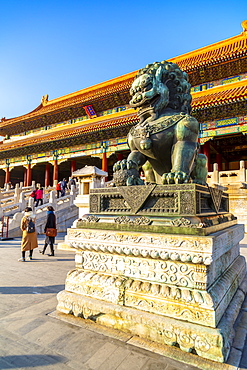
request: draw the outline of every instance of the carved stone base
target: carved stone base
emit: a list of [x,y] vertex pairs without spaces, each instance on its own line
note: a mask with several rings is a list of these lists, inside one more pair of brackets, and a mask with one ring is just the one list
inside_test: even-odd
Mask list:
[[93,189],[90,191],[89,210],[90,214],[86,215],[79,219],[76,225],[77,228],[86,228],[112,230],[152,232],[161,233],[196,235],[207,235],[231,226],[237,223],[236,218],[228,212],[229,207],[227,194],[218,189],[196,184],[157,185],[132,186],[124,186],[109,188]]
[[[58,311],[93,320],[100,324],[128,332],[154,342],[171,345],[178,345],[183,351],[194,351],[200,356],[220,362],[226,360],[234,334],[233,325],[242,304],[247,287],[247,283],[242,284],[246,271],[245,258],[239,255],[239,242],[244,236],[243,225],[237,225],[234,217],[227,212],[227,198],[222,192],[193,184],[163,186],[126,187],[118,189],[96,189],[90,196],[92,214],[77,222],[77,228],[69,229],[66,241],[76,252],[75,260],[76,268],[68,273],[64,291],[58,294]],[[124,206],[129,209],[124,213]]]
[[58,303],[57,310],[61,312],[92,320],[100,324],[113,328],[127,332],[158,343],[172,345],[178,345],[181,350],[188,352],[194,351],[200,356],[212,360],[220,362],[224,362],[227,358],[234,335],[233,325],[235,321],[244,299],[244,292],[240,289],[238,289],[220,322],[217,328],[211,328],[192,323],[170,318],[136,309],[130,308],[77,294],[65,291],[58,293]]
[[[239,255],[235,260],[217,281],[208,291],[173,285],[160,282],[149,282],[127,277],[105,274],[79,269],[73,270],[68,273],[65,286],[66,291],[102,300],[116,304],[166,316],[176,318],[206,326],[216,327],[244,277],[246,272],[245,258]],[[174,264],[173,271],[176,268]]]
[[[227,252],[236,246],[244,238],[244,229],[243,225],[235,225],[222,231],[214,233],[208,236],[175,235],[159,233],[144,232],[89,229],[81,229],[75,228],[68,229],[68,233],[66,237],[66,242],[73,248],[77,249],[76,263],[77,267],[82,267],[82,259],[78,251],[85,251],[110,254],[113,256],[134,256],[142,258],[149,258],[161,261],[178,261],[209,266]],[[229,266],[224,263],[225,268]]]

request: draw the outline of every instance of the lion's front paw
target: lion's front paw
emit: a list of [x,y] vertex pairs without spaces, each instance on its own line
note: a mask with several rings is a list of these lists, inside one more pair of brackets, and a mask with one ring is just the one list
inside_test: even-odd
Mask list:
[[140,179],[138,165],[133,161],[124,159],[124,160],[116,162],[113,167],[113,176],[114,182],[116,186],[121,186],[142,185],[145,183]]
[[179,171],[175,172],[165,173],[162,175],[162,180],[163,184],[177,184],[188,183],[189,179],[189,174],[188,176],[185,172]]

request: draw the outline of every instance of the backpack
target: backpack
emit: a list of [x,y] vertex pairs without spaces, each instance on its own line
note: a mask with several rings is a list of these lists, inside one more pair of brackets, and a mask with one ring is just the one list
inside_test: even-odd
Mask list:
[[70,185],[76,185],[76,183],[74,179],[71,179],[70,181]]
[[31,218],[27,218],[27,222],[28,222],[26,229],[27,233],[34,233],[35,231],[35,224]]

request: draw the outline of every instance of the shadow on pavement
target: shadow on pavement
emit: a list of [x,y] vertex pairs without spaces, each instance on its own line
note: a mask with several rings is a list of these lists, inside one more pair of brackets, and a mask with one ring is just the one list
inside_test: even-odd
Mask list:
[[47,262],[62,261],[73,261],[76,259],[72,258],[63,258],[59,257],[59,259],[56,255],[51,257],[45,258],[32,257],[34,258],[30,261],[27,256],[26,259],[25,263],[43,262]]
[[68,259],[64,258],[57,258],[57,261],[73,261],[76,259],[74,258],[66,258]]
[[21,368],[29,368],[38,366],[43,366],[43,367],[52,365],[53,364],[61,362],[64,362],[65,358],[61,356],[53,355],[20,355],[16,356],[12,355],[14,356],[1,356],[0,361],[0,369]]
[[28,286],[24,286],[6,287],[0,287],[0,294],[41,294],[54,293],[59,292],[59,291],[64,289],[64,284],[60,284],[62,285],[41,286],[36,286],[32,287]]

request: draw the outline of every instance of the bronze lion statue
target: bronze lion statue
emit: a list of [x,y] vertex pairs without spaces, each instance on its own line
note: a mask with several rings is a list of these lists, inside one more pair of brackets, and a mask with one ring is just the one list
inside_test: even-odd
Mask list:
[[128,137],[128,144],[131,151],[127,159],[116,163],[113,168],[114,174],[114,181],[116,186],[131,185],[137,185],[143,183],[139,176],[139,168],[143,167],[147,182],[161,184],[166,184],[194,182],[205,185],[207,174],[207,156],[198,153],[198,144],[199,124],[197,120],[190,115],[191,109],[191,97],[190,90],[191,86],[188,81],[188,76],[174,63],[163,61],[150,64],[138,72],[130,90],[131,97],[130,106],[138,109],[139,123],[130,130]]

